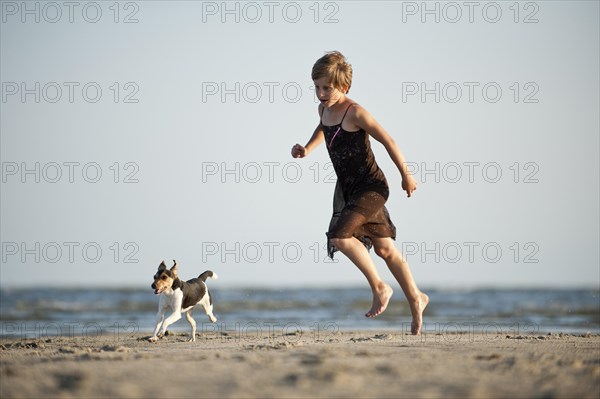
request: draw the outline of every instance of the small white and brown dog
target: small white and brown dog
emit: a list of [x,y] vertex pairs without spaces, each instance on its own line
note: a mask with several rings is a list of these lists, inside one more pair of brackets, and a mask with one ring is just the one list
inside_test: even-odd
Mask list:
[[[149,342],[154,342],[163,337],[169,325],[173,324],[181,318],[182,313],[186,315],[186,319],[190,324],[192,329],[190,342],[195,342],[196,323],[192,316],[192,310],[196,304],[200,304],[208,316],[211,322],[215,323],[217,320],[213,314],[213,308],[212,299],[205,282],[208,277],[215,279],[219,278],[215,273],[209,270],[205,271],[196,278],[186,281],[181,281],[178,276],[177,263],[174,259],[174,264],[169,270],[163,260],[159,266],[157,272],[154,276],[154,281],[151,286],[154,290],[154,293],[160,296],[156,325],[153,336],[149,338]],[[173,312],[165,319],[165,314],[169,309]]]

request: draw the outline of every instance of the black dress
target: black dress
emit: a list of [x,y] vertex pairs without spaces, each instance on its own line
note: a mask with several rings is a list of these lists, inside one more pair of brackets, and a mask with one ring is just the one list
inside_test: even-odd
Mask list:
[[337,249],[330,242],[330,238],[346,238],[357,237],[369,250],[372,246],[371,237],[396,237],[396,229],[384,205],[389,195],[389,189],[385,176],[377,164],[370,146],[369,136],[363,129],[353,132],[349,132],[342,129],[342,123],[350,107],[355,104],[350,104],[346,110],[340,123],[333,126],[326,126],[321,122],[324,132],[326,146],[337,176],[337,181],[334,194],[333,207],[333,213],[327,234],[327,241],[328,255],[332,258]]

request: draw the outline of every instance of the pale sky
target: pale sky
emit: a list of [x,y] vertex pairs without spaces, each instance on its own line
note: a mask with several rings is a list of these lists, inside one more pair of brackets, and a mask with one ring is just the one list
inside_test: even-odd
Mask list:
[[[193,1],[79,2],[75,4],[2,1],[1,44],[1,258],[0,286],[147,286],[160,261],[178,259],[181,277],[192,278],[209,268],[220,274],[219,286],[330,286],[367,284],[356,268],[339,253],[334,264],[326,261],[325,236],[331,213],[335,177],[324,145],[303,160],[292,159],[289,151],[295,143],[305,144],[319,120],[310,73],[313,63],[327,50],[343,51],[355,72],[349,96],[370,111],[399,144],[420,185],[410,200],[401,189],[400,175],[381,144],[372,141],[376,157],[392,189],[387,206],[398,231],[397,244],[404,252],[421,287],[599,287],[599,3],[595,1],[466,2],[337,1],[333,2],[205,2]],[[375,260],[385,280],[393,281],[382,260]]]

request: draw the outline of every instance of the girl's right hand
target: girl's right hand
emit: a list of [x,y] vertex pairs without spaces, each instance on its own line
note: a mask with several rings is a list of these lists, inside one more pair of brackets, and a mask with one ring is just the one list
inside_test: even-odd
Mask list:
[[294,145],[291,151],[292,156],[295,158],[302,158],[306,156],[307,155],[307,151],[305,147],[299,144],[295,144],[297,145]]

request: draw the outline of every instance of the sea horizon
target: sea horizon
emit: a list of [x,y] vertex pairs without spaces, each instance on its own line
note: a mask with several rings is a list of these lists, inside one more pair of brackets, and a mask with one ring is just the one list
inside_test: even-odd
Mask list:
[[[379,330],[410,331],[410,310],[402,291],[397,288],[385,313],[371,320],[363,315],[370,307],[371,294],[369,288],[353,286],[329,288],[308,287],[300,288],[280,287],[255,288],[210,287],[217,323],[211,324],[200,308],[193,311],[199,333],[219,331],[225,334],[272,329],[307,332],[322,331]],[[466,288],[424,289],[430,297],[430,303],[424,314],[424,334],[482,333],[515,335],[524,334],[569,333],[582,334],[589,333],[600,334],[600,291],[596,288],[497,288]],[[152,332],[159,300],[150,288],[128,287],[8,288],[0,287],[0,338],[41,338],[62,335],[90,335],[117,332]],[[168,328],[177,332],[189,332],[189,324],[183,318]]]

